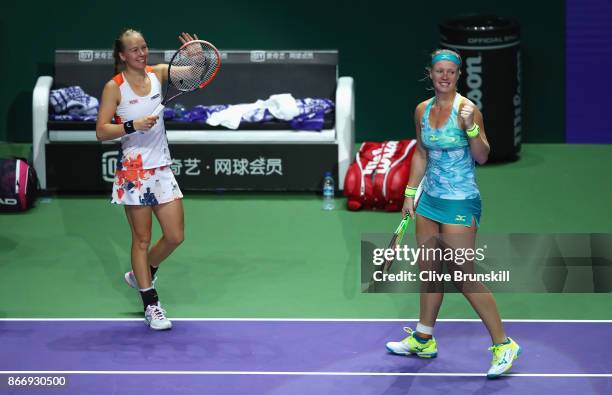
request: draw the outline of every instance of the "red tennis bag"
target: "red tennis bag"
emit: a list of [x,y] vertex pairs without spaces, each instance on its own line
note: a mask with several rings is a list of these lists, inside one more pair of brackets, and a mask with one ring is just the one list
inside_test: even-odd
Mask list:
[[400,140],[398,141],[372,142],[364,142],[356,156],[356,160],[352,163],[347,172],[344,183],[344,194],[347,198],[347,205],[349,210],[372,209],[382,209],[388,211],[400,211],[403,204],[405,187],[408,181],[412,156],[416,148],[416,140]]
[[37,185],[38,183],[36,173],[26,160],[17,158],[3,159],[0,158],[0,212],[14,212],[25,211],[34,206],[37,192]]

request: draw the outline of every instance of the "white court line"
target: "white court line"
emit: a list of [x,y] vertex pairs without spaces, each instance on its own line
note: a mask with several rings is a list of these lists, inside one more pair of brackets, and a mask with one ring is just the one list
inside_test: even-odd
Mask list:
[[[483,373],[446,373],[442,372],[438,373],[434,372],[430,373],[416,372],[325,372],[293,371],[150,371],[145,371],[0,371],[0,374],[27,375],[128,375],[216,375],[262,375],[267,376],[271,375],[290,376],[403,376],[458,377],[483,377],[487,375]],[[612,378],[612,373],[595,374],[591,373],[508,373],[503,376],[524,377],[582,377],[605,378]]]
[[[196,322],[217,321],[260,322],[403,322],[418,321],[418,318],[395,319],[372,319],[350,318],[346,319],[324,318],[178,318],[170,317],[172,321],[192,321]],[[5,321],[74,321],[105,321],[114,322],[112,321],[140,322],[144,318],[108,318],[98,317],[96,318],[0,318],[0,322]],[[573,320],[551,319],[504,319],[503,322],[543,323],[612,323],[612,320]],[[437,322],[473,322],[480,323],[481,319],[438,319]]]

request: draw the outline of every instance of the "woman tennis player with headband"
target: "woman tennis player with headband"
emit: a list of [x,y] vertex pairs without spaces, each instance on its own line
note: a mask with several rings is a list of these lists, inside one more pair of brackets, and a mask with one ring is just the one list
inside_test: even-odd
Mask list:
[[[409,181],[406,189],[402,216],[409,215],[416,220],[416,235],[418,245],[426,248],[453,249],[475,248],[475,237],[481,214],[480,194],[475,181],[475,163],[484,164],[487,160],[490,149],[485,133],[482,114],[474,104],[456,91],[462,61],[458,53],[445,49],[436,51],[432,54],[429,75],[436,96],[419,104],[415,111],[415,125],[418,144],[412,160]],[[495,378],[509,370],[521,351],[519,345],[506,335],[495,300],[489,290],[480,282],[454,282],[480,317],[489,332],[493,345],[489,348],[493,355],[491,366],[487,374],[487,378]],[[437,357],[437,343],[432,333],[444,295],[443,284],[439,282],[421,283],[421,288],[419,321],[415,330],[404,328],[410,335],[400,342],[387,342],[388,352],[403,355],[415,354],[423,358]],[[420,260],[418,269],[442,273],[442,264],[447,263],[450,274],[455,270],[467,273],[474,273],[474,262],[445,262]],[[423,191],[415,213],[414,196],[422,180]]]
[[[114,42],[115,76],[104,86],[96,127],[97,139],[101,141],[121,138],[121,160],[116,171],[112,194],[112,203],[123,205],[132,234],[131,255],[132,271],[126,272],[124,278],[128,285],[139,290],[144,306],[145,321],[152,329],[159,330],[171,329],[172,325],[161,306],[155,287],[156,275],[159,266],[184,240],[184,216],[181,192],[170,167],[172,163],[168,146],[163,118],[151,115],[162,100],[162,85],[168,78],[168,64],[148,65],[148,46],[142,34],[130,28],[120,33]],[[151,249],[150,247],[153,213],[159,222],[163,235]],[[183,33],[178,38],[184,44],[198,37]]]

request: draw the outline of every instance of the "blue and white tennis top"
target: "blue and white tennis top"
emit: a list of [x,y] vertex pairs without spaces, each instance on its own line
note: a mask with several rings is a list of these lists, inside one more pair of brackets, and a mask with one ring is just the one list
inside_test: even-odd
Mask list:
[[454,99],[452,110],[447,122],[442,128],[432,128],[429,121],[430,111],[436,97],[429,100],[421,121],[421,137],[423,145],[427,152],[427,164],[423,189],[429,195],[437,198],[455,200],[471,199],[479,197],[480,195],[475,179],[475,163],[471,153],[468,139],[465,131],[461,129],[458,118],[459,106],[464,98],[457,93]]

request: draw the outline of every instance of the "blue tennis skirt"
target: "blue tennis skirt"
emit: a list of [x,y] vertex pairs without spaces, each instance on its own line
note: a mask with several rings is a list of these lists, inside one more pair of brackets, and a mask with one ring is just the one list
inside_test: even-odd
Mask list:
[[420,197],[417,208],[416,213],[437,222],[442,224],[463,225],[467,227],[471,227],[472,217],[477,227],[479,226],[481,211],[481,201],[480,197],[469,199],[456,200],[436,198],[431,196],[424,192]]

